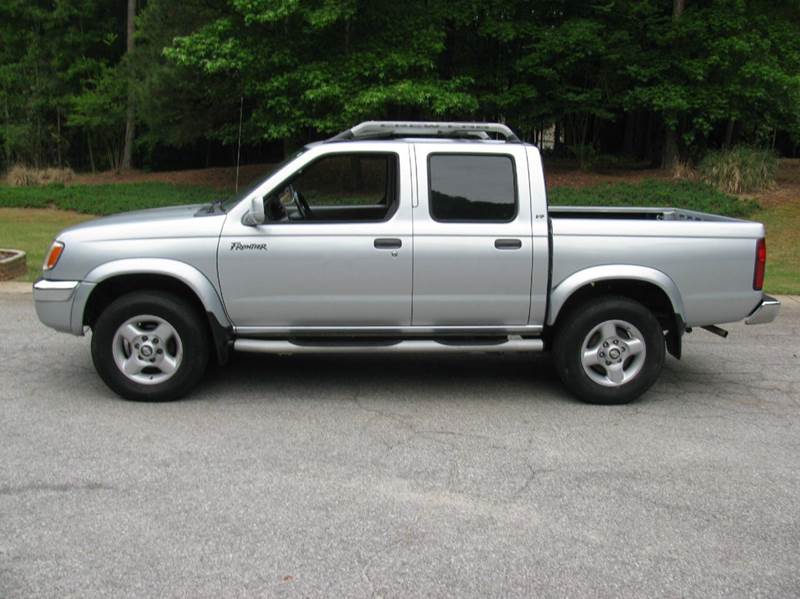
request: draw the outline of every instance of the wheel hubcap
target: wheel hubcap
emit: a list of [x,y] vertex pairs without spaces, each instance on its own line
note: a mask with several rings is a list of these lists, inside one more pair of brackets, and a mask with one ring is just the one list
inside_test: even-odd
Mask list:
[[180,337],[174,327],[161,317],[150,315],[139,315],[127,320],[117,329],[112,342],[112,352],[115,363],[121,372],[129,379],[140,384],[159,384],[171,378],[179,368],[183,357],[183,347]]
[[646,348],[644,336],[634,325],[622,320],[608,320],[597,325],[589,333],[583,342],[581,359],[584,371],[593,381],[603,386],[614,387],[628,383],[639,374],[645,362]]

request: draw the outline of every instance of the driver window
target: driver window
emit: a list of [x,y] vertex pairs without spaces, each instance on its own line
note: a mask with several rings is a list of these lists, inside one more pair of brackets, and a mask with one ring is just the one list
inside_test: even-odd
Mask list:
[[397,202],[397,156],[393,154],[360,153],[327,155],[305,167],[266,198],[266,212],[269,222],[374,222],[386,220],[394,212]]

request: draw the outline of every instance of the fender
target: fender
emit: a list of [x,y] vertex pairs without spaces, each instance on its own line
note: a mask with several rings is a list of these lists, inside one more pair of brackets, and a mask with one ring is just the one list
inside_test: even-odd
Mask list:
[[553,325],[562,307],[573,293],[591,283],[614,280],[627,280],[647,282],[653,284],[662,290],[668,297],[675,313],[685,321],[685,312],[680,292],[674,281],[666,273],[649,267],[619,264],[611,264],[588,268],[573,273],[557,285],[551,292],[547,325]]
[[204,307],[205,311],[211,313],[223,327],[230,327],[231,323],[226,313],[224,306],[216,289],[209,279],[200,271],[187,263],[171,259],[149,258],[136,258],[111,261],[98,266],[89,272],[76,291],[72,309],[71,321],[73,333],[80,335],[82,331],[83,316],[88,299],[97,284],[112,277],[131,274],[155,274],[168,276],[178,280],[187,285],[196,295]]

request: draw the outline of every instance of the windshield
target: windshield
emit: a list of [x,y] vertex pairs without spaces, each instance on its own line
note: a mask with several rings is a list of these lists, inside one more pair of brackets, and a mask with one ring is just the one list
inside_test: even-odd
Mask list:
[[[225,201],[222,205],[226,212],[248,196],[259,186],[265,181],[265,178],[260,178],[254,183],[248,186],[244,191],[240,191],[231,198]],[[269,176],[273,173],[276,172],[301,155],[307,150],[304,148],[290,156],[276,166],[271,172]]]

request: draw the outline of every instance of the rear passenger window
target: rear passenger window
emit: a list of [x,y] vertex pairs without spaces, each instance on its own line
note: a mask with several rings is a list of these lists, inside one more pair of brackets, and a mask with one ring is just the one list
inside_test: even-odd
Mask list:
[[516,184],[513,160],[510,156],[494,155],[434,154],[429,157],[429,195],[430,213],[434,220],[446,222],[507,222],[513,220],[517,211]]

